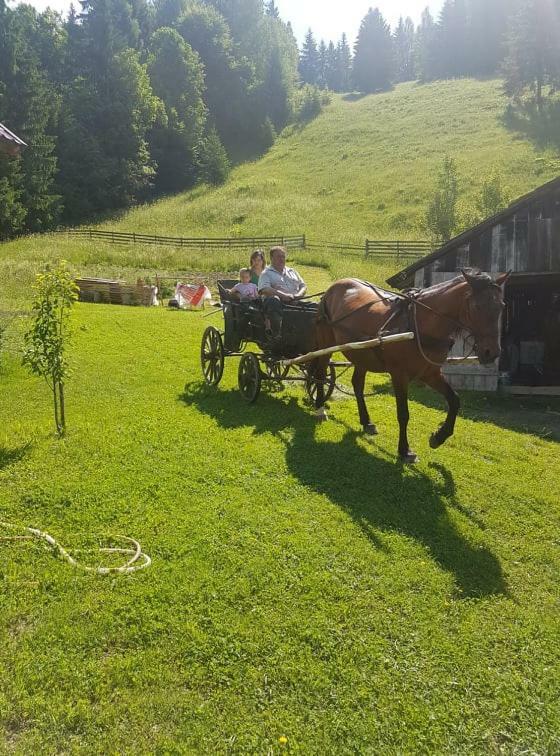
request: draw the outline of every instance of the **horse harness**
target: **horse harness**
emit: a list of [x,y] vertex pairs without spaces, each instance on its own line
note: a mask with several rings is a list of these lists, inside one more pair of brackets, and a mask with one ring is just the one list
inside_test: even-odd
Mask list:
[[[409,289],[403,293],[387,292],[366,281],[356,279],[359,283],[370,289],[378,296],[378,300],[371,300],[349,313],[333,321],[327,318],[329,326],[337,325],[358,312],[380,302],[391,305],[392,310],[378,331],[377,337],[383,342],[383,337],[391,334],[388,330],[390,324],[406,313],[408,324],[408,330],[414,333],[420,354],[426,362],[433,366],[441,368],[444,363],[432,361],[425,353],[426,339],[422,342],[418,326],[417,310],[419,306],[439,317],[454,323],[457,331],[464,331],[474,337],[472,329],[463,322],[436,310],[420,300],[421,289]],[[454,345],[454,339],[450,338],[442,340],[431,339],[431,348],[441,348],[448,352]],[[465,359],[466,360],[474,353],[475,343],[471,351]],[[373,337],[368,335],[368,339]]]

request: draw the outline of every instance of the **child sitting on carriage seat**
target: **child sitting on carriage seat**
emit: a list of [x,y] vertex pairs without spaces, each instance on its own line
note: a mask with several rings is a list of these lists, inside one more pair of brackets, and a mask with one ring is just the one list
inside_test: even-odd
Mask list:
[[229,292],[233,298],[238,299],[242,302],[247,302],[258,299],[259,296],[257,286],[253,283],[251,283],[251,270],[247,268],[242,268],[239,273],[240,282],[233,287]]

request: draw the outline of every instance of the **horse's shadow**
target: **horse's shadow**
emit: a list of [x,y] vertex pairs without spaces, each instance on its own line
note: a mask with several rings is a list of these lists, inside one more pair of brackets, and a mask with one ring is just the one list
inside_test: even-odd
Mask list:
[[380,532],[397,532],[413,538],[424,546],[441,568],[453,575],[459,596],[469,597],[508,593],[506,581],[498,559],[480,538],[471,540],[459,531],[448,511],[453,507],[469,520],[468,528],[484,530],[484,524],[458,501],[452,474],[442,465],[432,465],[442,480],[437,483],[417,469],[403,467],[372,442],[358,443],[358,434],[345,426],[342,440],[325,441],[316,439],[317,422],[314,417],[300,406],[295,398],[261,395],[257,405],[247,406],[235,391],[214,391],[200,384],[189,384],[180,398],[187,404],[196,406],[204,413],[211,416],[224,428],[252,427],[255,434],[274,433],[284,438],[286,463],[291,473],[310,490],[321,493],[348,513],[377,548],[386,548]]

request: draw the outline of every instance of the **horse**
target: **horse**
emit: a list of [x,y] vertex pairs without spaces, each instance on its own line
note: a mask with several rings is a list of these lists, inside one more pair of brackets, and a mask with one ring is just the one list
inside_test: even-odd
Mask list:
[[[356,398],[361,426],[366,435],[377,435],[377,428],[370,418],[364,396],[366,373],[390,373],[396,401],[399,429],[398,456],[404,464],[415,464],[419,459],[409,445],[407,432],[409,420],[408,389],[412,380],[432,388],[446,399],[448,411],[445,421],[430,438],[430,448],[436,449],[446,442],[454,433],[456,419],[460,409],[459,397],[442,375],[442,369],[457,336],[466,330],[474,339],[473,349],[482,365],[491,365],[501,354],[501,317],[504,309],[503,288],[509,274],[500,275],[495,281],[487,274],[476,271],[462,271],[461,275],[451,280],[420,290],[410,290],[401,295],[385,291],[371,284],[353,279],[343,279],[332,284],[322,298],[314,328],[315,341],[319,350],[342,344],[371,339],[391,333],[413,331],[415,340],[387,344],[360,351],[344,351],[345,358],[354,365],[352,384]],[[319,419],[326,419],[324,385],[329,358],[320,356],[311,363],[310,371],[318,384],[315,407]]]

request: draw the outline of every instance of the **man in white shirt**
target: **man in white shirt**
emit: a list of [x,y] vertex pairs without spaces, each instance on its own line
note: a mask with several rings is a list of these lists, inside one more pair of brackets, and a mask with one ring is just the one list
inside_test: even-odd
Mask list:
[[260,294],[263,298],[263,308],[273,340],[278,341],[281,336],[283,305],[296,301],[304,296],[307,290],[306,285],[300,275],[294,269],[286,267],[286,250],[282,247],[273,247],[270,252],[271,265],[267,266],[259,278],[258,289]]

